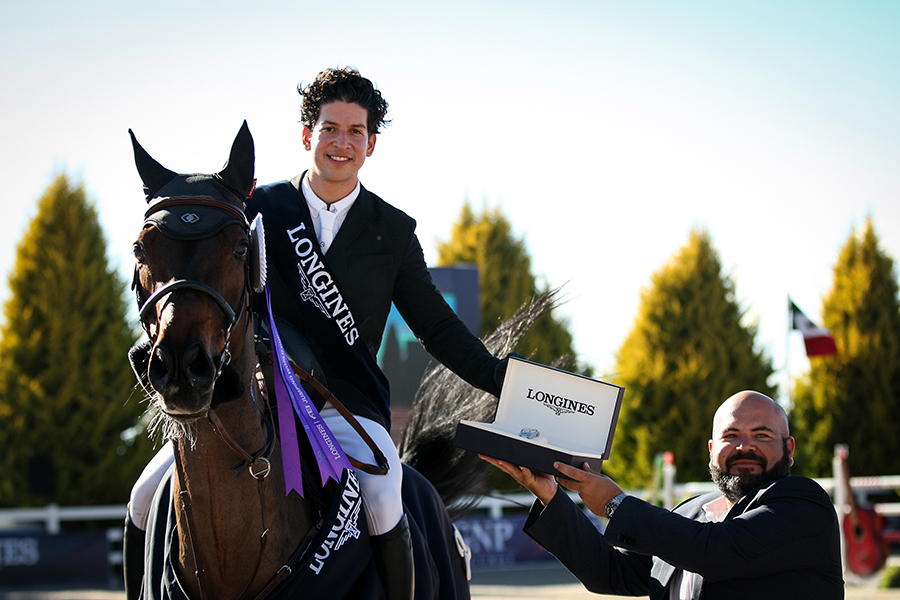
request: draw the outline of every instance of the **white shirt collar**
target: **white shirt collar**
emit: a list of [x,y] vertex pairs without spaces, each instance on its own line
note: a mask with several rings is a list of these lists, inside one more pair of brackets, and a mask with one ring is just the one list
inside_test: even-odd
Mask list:
[[702,507],[706,514],[708,521],[712,523],[717,523],[723,521],[731,507],[724,496],[721,496],[703,505]]
[[342,220],[342,218],[351,207],[359,195],[361,187],[359,180],[352,192],[343,198],[328,205],[315,194],[309,182],[308,174],[302,178],[301,186],[304,198],[305,198],[309,207],[312,218],[317,219],[320,211],[325,210],[336,214],[337,218]]

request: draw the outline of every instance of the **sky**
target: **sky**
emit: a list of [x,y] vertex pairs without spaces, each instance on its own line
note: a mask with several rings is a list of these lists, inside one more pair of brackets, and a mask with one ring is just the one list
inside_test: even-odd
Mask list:
[[242,121],[247,120],[256,142],[256,174],[260,184],[290,178],[310,163],[300,143],[298,83],[308,82],[325,67],[355,66],[384,92],[391,120],[359,175],[366,187],[415,218],[428,263],[435,264],[437,241],[446,240],[466,198],[476,210],[499,207],[528,247],[534,273],[550,286],[563,286],[566,302],[556,314],[568,320],[578,358],[605,379],[615,374],[615,355],[634,323],[642,292],[698,226],[709,232],[748,321],[757,323],[759,347],[778,369],[773,384],[809,368],[798,333],[789,334],[787,297],[818,323],[840,247],[871,216],[885,252],[896,260],[900,247],[900,3],[811,1],[510,1],[400,2],[197,1],[128,3],[111,0],[0,2],[0,207],[0,298],[5,298],[17,244],[36,211],[36,201],[58,173],[84,184],[108,238],[110,263],[130,282],[132,241],[138,232],[145,204],[127,131],[131,127],[146,150],[163,165],[179,173],[219,171]]

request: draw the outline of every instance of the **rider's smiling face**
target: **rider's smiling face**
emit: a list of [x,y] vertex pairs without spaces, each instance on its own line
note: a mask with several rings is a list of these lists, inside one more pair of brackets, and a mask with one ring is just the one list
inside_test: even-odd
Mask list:
[[305,148],[313,153],[313,163],[309,171],[309,181],[314,192],[324,201],[331,202],[341,199],[352,191],[358,180],[358,172],[367,157],[371,156],[376,142],[376,134],[369,134],[367,127],[368,111],[359,104],[340,101],[335,101],[321,106],[319,118],[312,130],[304,127],[303,140]]

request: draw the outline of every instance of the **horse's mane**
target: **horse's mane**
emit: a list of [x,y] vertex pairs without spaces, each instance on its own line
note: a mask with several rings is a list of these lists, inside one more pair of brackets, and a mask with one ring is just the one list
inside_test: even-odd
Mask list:
[[[454,520],[469,512],[487,491],[488,465],[473,452],[460,449],[452,444],[459,420],[491,421],[496,413],[498,399],[487,392],[474,388],[436,361],[432,361],[426,371],[410,410],[408,421],[401,431],[401,438],[398,448],[401,460],[421,473],[434,485]],[[508,355],[538,318],[548,313],[559,304],[559,288],[541,295],[525,305],[484,340],[485,346],[494,356],[503,357]],[[566,362],[568,357],[560,357],[556,364]]]

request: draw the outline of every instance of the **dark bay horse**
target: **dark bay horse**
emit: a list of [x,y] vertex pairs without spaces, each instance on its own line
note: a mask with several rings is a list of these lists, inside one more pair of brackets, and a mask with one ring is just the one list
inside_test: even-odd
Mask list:
[[[178,174],[157,163],[132,137],[137,165],[149,201],[143,227],[134,244],[135,267],[134,286],[148,342],[135,347],[129,355],[135,371],[148,394],[165,437],[174,440],[175,466],[158,489],[149,520],[142,561],[125,560],[126,582],[141,582],[127,590],[128,598],[382,598],[384,591],[371,557],[358,486],[352,471],[344,470],[342,482],[323,485],[304,467],[305,498],[285,492],[281,453],[261,377],[254,335],[252,302],[264,279],[264,248],[257,229],[252,228],[243,213],[243,201],[253,187],[254,152],[252,138],[245,123],[236,137],[226,166],[217,174]],[[465,549],[435,488],[416,471],[404,467],[404,502],[411,521],[416,569],[416,598],[469,598]],[[456,496],[478,483],[476,477],[454,487]]]

